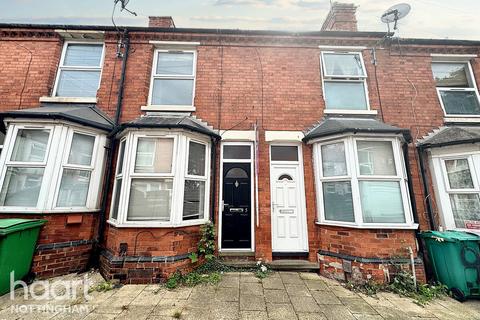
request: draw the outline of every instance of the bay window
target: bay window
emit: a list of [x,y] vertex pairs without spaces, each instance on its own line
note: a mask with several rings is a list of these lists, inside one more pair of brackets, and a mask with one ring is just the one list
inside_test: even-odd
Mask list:
[[326,108],[326,110],[368,110],[369,106],[367,90],[366,77],[367,77],[362,56],[360,52],[321,52],[322,68],[323,91]]
[[166,226],[187,225],[203,223],[208,219],[209,174],[210,175],[208,154],[210,148],[209,141],[189,134],[167,132],[129,132],[121,143],[117,163],[116,176],[110,218],[110,222],[118,226]]
[[450,116],[480,116],[480,98],[473,73],[469,62],[434,62],[432,65],[433,76],[436,83],[437,91],[441,104],[444,110],[445,115]]
[[405,175],[403,160],[401,156],[400,142],[397,138],[348,137],[341,139],[316,143],[314,147],[314,153],[318,203],[319,223],[364,227],[413,227],[413,219],[409,203],[407,183]]
[[75,210],[80,211],[97,209],[97,204],[103,160],[103,151],[106,141],[105,135],[94,132],[85,131],[79,128],[62,125],[52,125],[10,124],[5,141],[5,151],[0,158],[1,172],[0,211],[26,211],[30,212],[45,211],[64,211]]

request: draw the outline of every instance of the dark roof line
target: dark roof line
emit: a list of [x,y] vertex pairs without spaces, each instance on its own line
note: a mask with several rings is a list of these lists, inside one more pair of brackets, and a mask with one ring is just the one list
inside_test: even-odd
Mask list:
[[[280,36],[303,37],[330,37],[349,38],[353,37],[358,38],[381,38],[385,36],[386,32],[360,31],[355,32],[347,31],[303,31],[297,32],[273,30],[252,30],[230,29],[198,28],[164,28],[152,27],[130,26],[118,26],[121,30],[126,29],[130,32],[151,32],[174,33],[187,33],[206,34],[229,35],[258,36]],[[117,30],[114,26],[91,25],[77,25],[55,24],[32,24],[10,23],[0,23],[0,28],[21,29],[56,29],[79,30],[102,31],[115,31]],[[398,41],[406,45],[451,45],[474,46],[480,46],[480,41],[474,40],[450,39],[433,39],[411,38],[403,38]]]
[[[315,36],[338,37],[356,37],[379,38],[384,36],[386,32],[361,32],[339,31],[302,31],[298,32],[274,30],[252,30],[230,29],[198,28],[165,28],[151,27],[129,26],[118,26],[118,29],[122,30],[126,29],[131,32],[155,32],[178,33],[190,33],[213,34],[236,35],[247,35],[255,36],[259,35],[272,36]],[[118,31],[115,27],[111,26],[91,25],[76,25],[54,24],[29,24],[7,23],[0,23],[0,28],[23,29],[52,29],[75,30],[109,31]]]

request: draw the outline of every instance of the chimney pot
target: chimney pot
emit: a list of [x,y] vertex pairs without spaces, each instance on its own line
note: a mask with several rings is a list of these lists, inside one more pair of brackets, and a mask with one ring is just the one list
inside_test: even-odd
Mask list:
[[330,10],[322,26],[321,31],[349,31],[353,32],[357,31],[357,26],[356,11],[357,7],[352,3],[346,3],[334,2],[331,6]]
[[175,28],[175,24],[173,18],[170,16],[149,16],[149,25],[147,26],[154,28]]

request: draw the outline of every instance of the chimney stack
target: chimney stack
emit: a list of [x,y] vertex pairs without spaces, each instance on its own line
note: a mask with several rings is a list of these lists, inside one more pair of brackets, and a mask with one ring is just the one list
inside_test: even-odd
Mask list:
[[175,28],[175,24],[173,18],[170,16],[149,16],[149,25],[147,26],[154,28]]
[[352,32],[357,31],[357,27],[356,12],[357,7],[352,3],[344,3],[334,2],[331,6],[330,12],[328,14],[322,26],[321,31],[350,31]]

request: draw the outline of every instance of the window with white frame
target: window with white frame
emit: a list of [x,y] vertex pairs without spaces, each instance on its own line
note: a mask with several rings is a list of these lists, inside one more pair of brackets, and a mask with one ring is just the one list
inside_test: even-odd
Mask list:
[[319,222],[343,225],[353,225],[369,227],[396,226],[413,226],[413,221],[408,196],[408,192],[400,148],[400,141],[395,138],[367,138],[348,137],[343,139],[317,143],[314,148],[314,152],[317,180],[317,194],[319,206]]
[[367,76],[361,52],[321,52],[323,91],[326,109],[341,110],[369,110],[369,105],[366,80]]
[[[10,124],[5,141],[5,151],[0,160],[1,176],[0,211],[14,211],[18,210],[41,211],[97,210],[98,197],[104,153],[103,148],[106,142],[106,135],[62,125],[41,125],[35,126],[24,124]],[[57,159],[63,159],[60,163]]]
[[439,201],[442,208],[442,213],[445,215],[446,227],[453,229],[478,229],[480,226],[480,181],[478,175],[480,169],[478,163],[480,156],[479,154],[466,154],[464,155],[440,157],[441,169],[443,176],[443,180],[445,193],[441,192],[439,195],[441,199]]
[[2,132],[0,132],[0,154],[2,151],[4,146],[5,134]]
[[128,225],[160,226],[183,225],[202,223],[208,219],[209,161],[208,154],[210,146],[208,140],[181,133],[147,132],[129,132],[120,144],[110,221],[118,225]]
[[432,67],[433,75],[435,80],[439,98],[446,116],[480,116],[480,97],[476,85],[473,73],[469,62],[433,62]]
[[173,106],[193,106],[196,68],[196,51],[192,50],[180,50],[176,51],[162,50],[155,50],[154,61],[152,73],[149,102],[150,105]]
[[66,42],[64,46],[57,75],[56,84],[54,90],[54,96],[61,97],[96,97],[97,91],[99,87],[103,60],[104,45],[100,43],[72,42]]
[[118,216],[119,206],[122,187],[123,181],[124,169],[123,167],[125,155],[126,140],[124,138],[120,143],[115,172],[115,184],[111,212],[111,216],[113,220],[117,220]]
[[96,136],[88,134],[76,132],[72,132],[70,142],[70,150],[68,154],[64,159],[61,179],[56,206],[59,207],[82,207],[86,206],[91,177],[92,172],[94,168],[94,156],[93,152],[95,146]]

